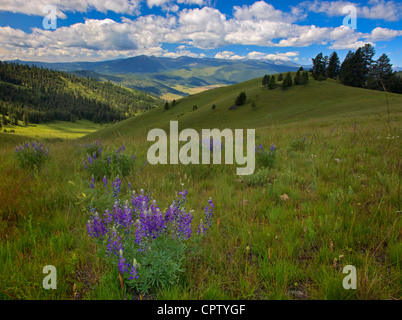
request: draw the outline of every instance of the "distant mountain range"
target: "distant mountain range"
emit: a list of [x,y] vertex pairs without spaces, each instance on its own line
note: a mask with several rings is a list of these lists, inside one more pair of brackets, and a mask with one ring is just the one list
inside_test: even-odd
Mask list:
[[[56,70],[70,72],[78,76],[93,78],[103,81],[111,81],[127,87],[148,92],[167,99],[185,96],[210,87],[234,84],[270,74],[299,70],[300,66],[292,62],[265,61],[253,60],[231,60],[204,58],[181,57],[177,58],[165,58],[141,55],[131,58],[97,62],[47,63],[43,62],[15,60],[9,62],[14,62]],[[307,69],[311,66],[303,66]]]

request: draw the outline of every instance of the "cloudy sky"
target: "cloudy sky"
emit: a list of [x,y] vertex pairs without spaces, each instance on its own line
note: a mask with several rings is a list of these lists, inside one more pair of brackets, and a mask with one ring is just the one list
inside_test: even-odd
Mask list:
[[135,56],[142,54],[169,57],[187,56],[235,59],[265,59],[295,62],[301,64],[311,64],[310,59],[320,52],[328,54],[336,50],[342,59],[349,50],[354,50],[366,43],[374,45],[378,56],[383,53],[388,54],[394,66],[402,66],[402,1],[375,0],[331,1],[318,0],[274,1],[236,0],[51,0],[0,0],[0,60],[12,60],[16,59],[52,62],[59,61],[96,61]]

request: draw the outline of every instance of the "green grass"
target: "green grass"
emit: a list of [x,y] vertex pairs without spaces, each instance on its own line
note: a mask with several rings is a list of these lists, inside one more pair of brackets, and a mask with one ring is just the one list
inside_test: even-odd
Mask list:
[[42,124],[30,124],[27,126],[23,126],[20,120],[18,126],[14,125],[8,125],[4,127],[7,131],[14,130],[16,133],[7,133],[10,135],[15,135],[24,136],[30,139],[55,139],[72,140],[77,139],[92,133],[99,131],[101,129],[109,126],[108,124],[100,125],[87,120],[78,120],[74,123],[70,122],[58,121]]
[[[14,134],[0,134],[0,293],[0,299],[126,299],[130,294],[121,289],[117,273],[96,253],[97,249],[86,234],[85,226],[88,216],[82,205],[82,190],[88,187],[90,178],[82,167],[82,152],[74,146],[101,137],[105,146],[118,146],[125,143],[128,152],[134,152],[142,165],[150,144],[146,140],[147,132],[154,128],[168,129],[170,120],[178,120],[181,128],[256,128],[257,144],[269,146],[274,142],[278,149],[274,167],[250,184],[236,176],[235,166],[183,166],[145,166],[141,172],[134,172],[128,178],[135,189],[149,189],[160,204],[168,204],[174,192],[187,188],[189,192],[187,207],[195,210],[195,222],[202,218],[205,199],[212,196],[216,207],[211,234],[199,244],[197,257],[186,261],[184,275],[175,286],[158,290],[154,298],[165,299],[401,299],[401,177],[401,134],[402,96],[389,94],[391,116],[388,116],[384,93],[341,86],[334,81],[312,82],[306,87],[294,87],[286,91],[279,89],[271,91],[261,87],[261,78],[241,84],[216,89],[182,99],[170,111],[154,110],[83,137],[76,141],[50,141],[50,158],[40,172],[34,175],[17,167],[13,157],[14,146],[26,138]],[[58,290],[45,291],[42,287],[42,267],[48,264],[56,265],[58,272]],[[343,290],[343,267],[350,264],[357,268],[357,290]],[[249,98],[247,104],[234,111],[228,111],[240,91],[246,91]],[[305,148],[295,148],[296,142],[305,137]],[[256,110],[251,109],[251,101],[257,102]],[[198,105],[198,111],[192,112],[192,105]],[[217,110],[211,110],[212,104],[217,104]],[[281,200],[286,193],[290,200]]]

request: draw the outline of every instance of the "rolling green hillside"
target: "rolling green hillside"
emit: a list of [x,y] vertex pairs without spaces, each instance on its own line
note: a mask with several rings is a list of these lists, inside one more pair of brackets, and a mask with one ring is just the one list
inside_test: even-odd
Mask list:
[[[311,80],[307,86],[270,90],[263,88],[260,78],[235,85],[215,89],[181,99],[173,108],[167,111],[162,107],[115,124],[75,141],[57,139],[49,140],[50,153],[40,170],[19,167],[15,154],[16,146],[27,138],[16,134],[0,133],[0,203],[0,299],[65,300],[130,300],[134,299],[179,300],[321,300],[395,300],[401,297],[401,183],[401,135],[402,95],[388,94],[389,116],[385,93],[343,86],[332,80],[318,82]],[[107,158],[124,149],[121,159],[135,158],[132,170],[117,175],[121,182],[121,197],[143,189],[157,201],[161,209],[169,207],[173,198],[184,189],[188,191],[186,210],[194,209],[193,236],[189,239],[185,257],[180,263],[180,278],[164,287],[153,287],[146,295],[130,290],[126,278],[121,278],[117,264],[105,255],[107,241],[96,241],[88,236],[87,225],[95,207],[100,210],[106,206],[113,212],[114,205],[127,202],[117,200],[116,173],[108,175],[109,189],[103,181],[91,181],[92,172],[85,168],[93,142],[99,137],[104,151],[92,169],[101,172],[108,164]],[[146,141],[147,133],[154,128],[168,129],[170,120],[178,120],[181,128],[255,128],[257,143],[270,150],[271,143],[275,145],[275,154],[269,153],[269,164],[257,156],[255,173],[245,177],[236,176],[235,165],[149,165],[146,161],[147,150],[151,144]],[[42,290],[43,266],[51,264],[57,267],[57,290]],[[197,231],[200,221],[206,217],[205,205],[210,196],[214,205],[209,232],[199,236]],[[352,265],[357,269],[356,290],[345,290],[343,267]],[[238,110],[229,111],[236,97],[243,90],[249,98]],[[60,122],[55,129],[68,133],[71,138],[82,134],[74,127]],[[154,264],[150,262],[139,267],[139,280]],[[127,253],[128,262],[140,258],[140,252]]]
[[[155,109],[136,118],[131,119],[94,134],[105,137],[119,133],[128,137],[143,134],[153,128],[168,129],[170,120],[178,120],[181,129],[188,128],[200,129],[205,128],[263,128],[277,124],[292,123],[317,119],[324,121],[338,121],[335,119],[350,119],[372,115],[386,115],[388,111],[386,97],[383,92],[344,86],[333,80],[329,80],[321,82],[311,80],[307,86],[294,86],[285,91],[280,88],[272,90],[262,87],[260,78],[234,85],[211,90],[179,100],[174,108],[167,111],[160,109]],[[388,94],[390,113],[399,115],[402,111],[402,95],[394,94]],[[247,93],[247,103],[236,110],[230,111],[229,109],[234,103],[236,96],[243,91]],[[250,107],[253,101],[257,106],[255,110]],[[193,111],[194,104],[198,107],[198,111]],[[210,108],[215,104],[216,110]]]
[[37,123],[53,121],[74,121],[84,119],[98,123],[125,119],[139,112],[152,109],[161,105],[162,101],[143,92],[132,90],[109,82],[100,82],[91,78],[80,78],[64,72],[55,71],[32,66],[0,62],[0,114],[7,114],[11,124],[17,124],[19,120],[28,123]]

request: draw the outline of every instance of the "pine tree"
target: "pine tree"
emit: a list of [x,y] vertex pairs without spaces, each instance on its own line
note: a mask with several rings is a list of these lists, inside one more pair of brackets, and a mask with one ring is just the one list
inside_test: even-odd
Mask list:
[[277,86],[276,82],[275,77],[273,74],[270,78],[270,83],[269,81],[268,87],[270,90],[275,89]]
[[294,79],[294,84],[296,85],[300,85],[301,83],[301,77],[300,70],[298,71],[297,72]]
[[382,54],[379,58],[372,66],[370,70],[368,82],[368,88],[378,90],[384,90],[383,86],[387,87],[386,88],[391,86],[392,78],[393,74],[392,65],[389,58],[386,54]]
[[266,75],[263,77],[262,84],[264,87],[268,85],[270,81],[270,76],[268,75]]
[[24,113],[23,116],[23,124],[25,127],[28,126],[28,117],[26,113]]
[[328,57],[324,58],[322,53],[320,53],[313,59],[311,59],[313,63],[313,66],[310,71],[312,75],[315,80],[326,80],[326,70]]
[[164,108],[166,111],[169,110],[169,104],[167,101],[164,106]]
[[278,81],[283,81],[283,74],[281,73],[278,77]]
[[366,65],[361,47],[355,53],[349,52],[341,66],[340,75],[340,79],[343,84],[356,87],[361,87],[365,84],[366,78]]
[[245,104],[247,99],[247,97],[245,92],[241,92],[238,97],[237,97],[235,101],[235,105],[240,106]]
[[334,51],[331,55],[329,59],[329,61],[327,69],[327,77],[334,79],[336,79],[339,77],[340,67],[340,61],[338,56],[336,52]]
[[6,116],[3,114],[2,113],[1,124],[4,126],[6,126],[8,123]]
[[290,87],[291,87],[293,83],[290,72],[288,72],[288,73],[283,81],[282,85],[282,89],[285,90]]
[[375,54],[375,50],[374,47],[370,44],[365,44],[365,46],[361,48],[362,58],[364,62],[366,76],[368,76],[368,74],[373,64],[374,63],[373,58]]
[[307,85],[309,80],[309,75],[308,71],[304,71],[302,75],[300,84],[303,85]]

